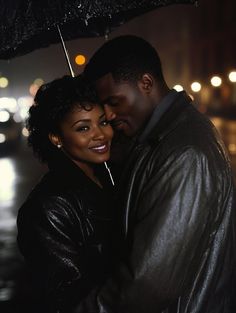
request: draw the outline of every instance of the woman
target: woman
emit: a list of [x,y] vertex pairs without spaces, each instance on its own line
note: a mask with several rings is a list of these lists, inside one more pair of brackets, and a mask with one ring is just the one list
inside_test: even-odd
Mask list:
[[111,199],[112,193],[112,186],[107,173],[107,178],[100,169],[104,167],[102,163],[108,160],[110,155],[110,147],[113,131],[106,119],[103,109],[98,103],[94,92],[82,76],[75,78],[66,76],[41,86],[36,95],[34,105],[30,108],[27,126],[29,133],[28,142],[36,156],[43,162],[48,165],[49,170],[33,190],[19,211],[17,220],[18,230],[18,243],[20,250],[33,273],[33,281],[36,282],[38,297],[41,303],[39,311],[44,312],[69,312],[72,307],[88,294],[91,289],[102,283],[109,273],[112,266],[112,259],[113,255],[111,247],[113,223]]

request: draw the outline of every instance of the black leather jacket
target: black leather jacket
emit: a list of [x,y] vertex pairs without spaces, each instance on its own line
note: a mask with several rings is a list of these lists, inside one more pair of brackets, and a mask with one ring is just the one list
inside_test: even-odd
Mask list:
[[19,211],[17,220],[18,230],[18,243],[20,250],[32,272],[35,290],[34,295],[36,299],[35,308],[36,312],[69,312],[71,307],[85,297],[89,291],[104,282],[111,269],[113,256],[111,247],[113,227],[112,189],[106,181],[104,190],[100,188],[88,178],[77,166],[64,156],[62,152],[52,165],[48,172],[30,194],[28,198]]
[[[93,300],[90,296],[83,305],[78,307],[76,312],[159,313],[236,313],[233,303],[236,291],[234,285],[236,244],[235,239],[235,192],[230,165],[223,145],[212,123],[192,106],[190,98],[184,93],[180,93],[142,144],[137,145],[132,153],[122,185],[126,191],[124,206],[124,228],[126,236],[126,254],[125,261],[120,264],[119,271],[103,287]],[[94,311],[90,310],[86,304],[94,302]]]

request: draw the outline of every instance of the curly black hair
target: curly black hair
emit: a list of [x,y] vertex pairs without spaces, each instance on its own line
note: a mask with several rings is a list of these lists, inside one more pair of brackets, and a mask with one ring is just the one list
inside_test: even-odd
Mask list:
[[85,78],[82,74],[76,77],[66,76],[52,81],[41,86],[37,92],[34,99],[34,103],[29,110],[29,116],[26,122],[26,127],[29,133],[28,140],[28,144],[33,150],[34,155],[43,163],[49,163],[55,154],[57,149],[51,142],[49,139],[49,133],[56,134],[60,133],[59,125],[67,113],[71,111],[76,105],[87,110],[91,110],[94,105],[99,104],[95,90]]

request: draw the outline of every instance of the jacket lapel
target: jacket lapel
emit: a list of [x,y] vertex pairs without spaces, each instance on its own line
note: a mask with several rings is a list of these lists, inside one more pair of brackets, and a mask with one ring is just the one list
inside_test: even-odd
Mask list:
[[149,135],[146,142],[152,146],[154,142],[160,141],[162,139],[175,129],[178,125],[180,121],[180,120],[184,118],[184,114],[182,114],[186,108],[188,106],[191,104],[192,100],[186,93],[187,92],[180,92],[178,96],[175,101],[171,104],[170,108],[165,112],[158,123],[154,128]]

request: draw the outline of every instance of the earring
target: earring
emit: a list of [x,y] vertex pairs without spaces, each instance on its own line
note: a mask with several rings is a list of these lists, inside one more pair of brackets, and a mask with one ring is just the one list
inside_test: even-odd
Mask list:
[[61,144],[57,144],[57,148],[59,149],[63,146]]

